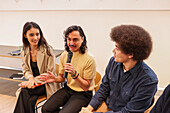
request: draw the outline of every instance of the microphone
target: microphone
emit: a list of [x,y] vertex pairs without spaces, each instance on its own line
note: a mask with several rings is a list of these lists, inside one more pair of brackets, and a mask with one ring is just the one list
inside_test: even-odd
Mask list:
[[[67,61],[66,63],[70,63],[71,61],[71,60],[73,53],[72,52],[68,52]],[[67,78],[68,72],[65,71],[64,74],[64,78]]]

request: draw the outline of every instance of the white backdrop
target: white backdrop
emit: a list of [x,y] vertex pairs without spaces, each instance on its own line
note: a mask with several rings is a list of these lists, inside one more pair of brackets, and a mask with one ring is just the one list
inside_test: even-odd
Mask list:
[[0,0],[1,4],[0,5],[0,10],[110,10],[114,9],[115,10],[166,10],[170,9],[170,1],[168,0]]

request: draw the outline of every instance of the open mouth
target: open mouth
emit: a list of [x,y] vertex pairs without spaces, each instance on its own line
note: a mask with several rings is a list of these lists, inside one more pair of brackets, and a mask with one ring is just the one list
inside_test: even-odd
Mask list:
[[68,48],[73,49],[76,48],[72,46]]
[[38,43],[38,41],[31,41],[34,43]]
[[77,46],[69,46],[70,51],[74,51],[76,47]]
[[76,48],[76,46],[72,45],[68,47],[72,48]]

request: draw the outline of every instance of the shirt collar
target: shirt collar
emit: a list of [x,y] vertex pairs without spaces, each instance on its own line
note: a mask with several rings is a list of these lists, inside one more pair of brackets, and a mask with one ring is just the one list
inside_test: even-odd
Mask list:
[[[137,62],[137,63],[133,68],[128,71],[126,71],[125,73],[129,72],[133,75],[135,76],[137,71],[141,66],[143,62],[144,61],[141,61]],[[118,63],[117,65],[121,66],[122,71],[125,72],[123,70],[124,70],[123,67],[123,63]]]
[[137,71],[141,66],[143,61],[141,61],[137,62],[137,63],[133,68],[129,70],[130,73],[135,76]]

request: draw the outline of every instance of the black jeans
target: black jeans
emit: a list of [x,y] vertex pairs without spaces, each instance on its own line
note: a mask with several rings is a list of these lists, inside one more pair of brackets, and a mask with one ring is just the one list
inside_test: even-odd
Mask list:
[[[82,109],[80,108],[87,106],[90,101],[92,97],[92,91],[88,91],[78,92],[71,89],[67,86],[63,86],[65,87],[61,89],[54,93],[46,102],[43,106],[42,109],[42,113],[80,113],[78,112]],[[62,109],[59,108],[62,107]]]
[[22,88],[17,101],[14,111],[14,113],[35,113],[35,105],[38,97],[42,95],[46,95],[46,92],[45,85],[41,85],[43,86],[39,86],[33,89],[23,88]]

